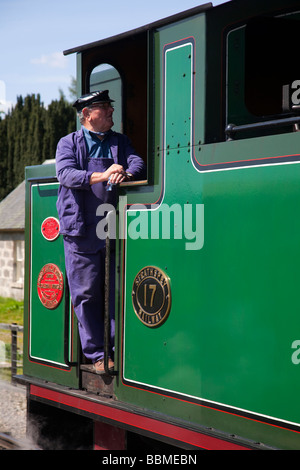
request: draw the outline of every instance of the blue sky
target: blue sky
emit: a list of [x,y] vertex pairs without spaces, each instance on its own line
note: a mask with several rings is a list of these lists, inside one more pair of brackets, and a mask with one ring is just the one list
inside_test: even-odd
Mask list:
[[[62,51],[81,45],[115,35],[208,2],[199,0],[153,0],[146,2],[139,0],[92,0],[86,1],[80,0],[0,0],[0,16],[1,20],[0,33],[0,111],[6,111],[8,107],[15,104],[17,96],[35,93],[40,93],[42,100],[46,106],[53,100],[59,98],[59,88],[63,91],[67,99],[71,99],[68,89],[70,85],[72,76],[76,75],[75,54],[64,56]],[[216,1],[212,0],[213,5],[224,4],[224,0]]]

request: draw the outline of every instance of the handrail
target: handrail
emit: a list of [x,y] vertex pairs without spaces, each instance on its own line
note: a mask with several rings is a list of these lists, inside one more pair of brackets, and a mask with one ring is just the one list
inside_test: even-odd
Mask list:
[[268,129],[278,127],[293,125],[300,123],[300,116],[296,116],[294,117],[286,118],[266,121],[262,122],[255,123],[242,125],[228,124],[225,129],[225,133],[228,138],[226,140],[233,140],[234,134],[244,131],[252,130],[257,129]]
[[111,370],[108,365],[109,361],[109,356],[110,334],[111,333],[110,322],[109,300],[110,294],[110,239],[112,232],[113,228],[111,224],[111,217],[114,216],[114,211],[112,211],[107,214],[106,218],[108,227],[106,239],[105,250],[105,299],[104,322],[104,368],[106,373],[113,376],[119,373],[115,370]]
[[66,365],[70,367],[77,366],[78,362],[73,362],[69,360],[69,347],[70,343],[69,339],[70,335],[70,323],[69,319],[70,313],[70,296],[67,275],[65,275],[65,305],[64,310],[65,314],[64,323],[64,360]]
[[23,331],[24,328],[15,323],[9,324],[4,323],[0,323],[0,329],[11,330],[11,380],[13,383],[15,379],[14,377],[17,373],[17,333],[21,331]]
[[0,329],[5,329],[18,332],[19,331],[23,331],[24,327],[14,323],[10,324],[2,323],[0,323]]
[[27,179],[28,182],[33,183],[39,182],[43,183],[58,182],[58,180],[56,176],[46,176],[42,177],[41,176],[37,177],[32,177]]

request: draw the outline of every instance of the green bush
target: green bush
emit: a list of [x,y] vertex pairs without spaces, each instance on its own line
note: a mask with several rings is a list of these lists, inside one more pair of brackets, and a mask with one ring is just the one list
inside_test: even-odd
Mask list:
[[0,323],[8,323],[6,324],[16,323],[21,326],[23,325],[23,309],[24,305],[23,301],[17,301],[13,299],[0,297]]

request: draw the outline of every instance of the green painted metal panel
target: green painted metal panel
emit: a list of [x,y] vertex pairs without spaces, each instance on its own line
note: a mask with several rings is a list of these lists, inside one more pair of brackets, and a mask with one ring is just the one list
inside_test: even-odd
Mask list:
[[165,114],[167,118],[165,121],[165,136],[167,148],[174,148],[182,146],[186,147],[190,144],[191,138],[192,109],[193,73],[193,42],[185,42],[182,44],[171,46],[165,51]]
[[[123,381],[119,382],[116,392],[120,400],[127,401],[200,424],[210,426],[274,445],[300,448],[298,435],[263,423],[265,419],[274,419],[292,425],[300,422],[297,403],[300,384],[297,363],[300,300],[298,295],[300,251],[299,236],[300,225],[297,215],[300,198],[299,163],[280,162],[279,158],[297,154],[300,143],[300,133],[294,133],[206,145],[199,145],[203,119],[202,112],[193,87],[201,79],[204,87],[205,80],[198,62],[191,68],[187,58],[194,47],[201,50],[201,43],[196,33],[190,42],[188,34],[175,37],[185,38],[185,42],[172,43],[171,29],[157,33],[156,52],[161,59],[156,64],[156,74],[160,75],[161,91],[156,92],[156,105],[162,110],[162,120],[156,121],[155,152],[156,167],[162,168],[162,179],[157,178],[154,185],[138,193],[129,191],[121,199],[121,214],[127,227],[127,239],[123,241],[124,255],[124,296],[121,347],[124,358],[122,371]],[[145,325],[134,311],[132,296],[135,279],[140,270],[148,266],[158,267],[169,278],[172,300],[169,317],[155,328]],[[201,172],[201,165],[225,164],[222,170]],[[170,237],[163,238],[163,223],[170,220]],[[244,168],[228,168],[228,162],[243,162]],[[145,207],[133,206],[124,213],[125,204],[141,204]],[[180,116],[177,111],[177,97],[182,99]],[[186,116],[192,116],[192,126],[185,126]],[[193,82],[187,72],[192,70],[197,72]],[[250,168],[245,162],[256,159],[256,164]],[[254,417],[253,421],[243,418],[249,414]]]
[[[191,151],[194,142],[203,139],[203,88],[205,77],[204,17],[200,15],[192,20],[180,22],[173,28],[167,28],[156,34],[155,40],[157,56],[155,73],[162,86],[156,88],[156,117],[155,148],[160,150],[156,157],[157,168],[161,168],[161,179],[154,180],[157,184],[155,193],[145,192],[139,195],[139,202],[146,204],[160,202],[157,207],[135,213],[135,207],[126,213],[128,231],[125,250],[126,262],[125,272],[126,286],[123,351],[124,355],[124,378],[127,383],[151,384],[160,389],[182,391],[188,384],[184,385],[185,377],[177,373],[179,365],[181,372],[188,375],[195,365],[196,355],[193,347],[185,348],[189,340],[190,325],[182,322],[182,315],[186,315],[186,304],[182,305],[182,285],[179,277],[170,274],[178,269],[178,259],[187,267],[194,257],[194,248],[203,246],[203,205],[200,198],[190,192],[191,186],[188,178],[182,183],[182,177],[191,167]],[[142,267],[151,265],[159,267],[170,279],[172,298],[171,314],[159,328],[149,328],[140,321],[132,308],[131,291],[135,277]],[[172,243],[168,236],[168,223],[164,226],[165,216],[170,222],[175,216],[179,226],[170,226]],[[199,237],[195,238],[192,225],[192,219],[196,214],[200,230]],[[174,354],[180,344],[184,354]],[[195,80],[202,85],[195,94]],[[194,118],[196,114],[199,124],[195,130],[194,126]],[[195,64],[195,52],[197,48],[199,60]],[[184,372],[184,364],[192,362]],[[128,192],[128,202],[136,202],[131,198]],[[136,361],[136,351],[139,351],[139,361]],[[124,390],[120,390],[119,395],[122,399]],[[181,257],[185,252],[185,259]],[[196,390],[199,384],[195,383]]]
[[37,288],[39,275],[43,267],[50,263],[54,263],[62,273],[64,279],[64,260],[62,239],[59,238],[53,241],[49,241],[43,236],[41,228],[46,214],[57,214],[53,211],[57,198],[58,183],[50,184],[33,184],[31,187],[31,274],[31,286],[30,333],[30,356],[34,359],[42,359],[61,366],[64,365],[63,337],[64,331],[64,304],[63,299],[56,308],[48,308],[47,305],[43,305],[39,297]]
[[[165,132],[165,142],[164,147],[168,149],[168,159],[170,160],[176,156],[181,154],[181,160],[185,165],[188,154],[188,149],[192,139],[193,83],[193,39],[168,46],[165,50],[165,98],[164,103],[166,120],[164,124]],[[152,330],[142,324],[136,325],[137,316],[126,315],[125,323],[124,376],[127,380],[137,380],[143,383],[148,383],[150,375],[152,381],[159,387],[174,389],[174,377],[170,373],[169,365],[172,360],[172,340],[166,330],[179,331],[181,320],[174,312],[174,307],[172,307],[172,316],[159,328]],[[139,269],[135,263],[130,262],[127,273],[127,278],[131,286],[138,271],[149,264],[160,267],[167,275],[173,258],[174,250],[180,252],[186,242],[182,240],[172,241],[172,245],[167,238],[164,244],[158,239],[169,235],[164,233],[164,229],[168,232],[168,225],[160,227],[151,225],[153,219],[163,221],[168,211],[168,207],[177,204],[171,209],[170,218],[174,208],[180,225],[182,221],[183,211],[183,202],[178,196],[178,190],[174,191],[174,185],[169,183],[169,177],[167,172],[163,205],[152,211],[143,211],[138,214],[137,220],[133,221],[134,211],[127,211],[128,238],[127,243],[127,253],[131,251],[131,243],[137,251],[138,239],[134,240],[137,225],[144,231],[147,226],[147,232],[140,233],[142,242],[140,249],[144,255],[137,256]],[[134,350],[143,350],[142,361],[136,364]],[[127,296],[126,311],[132,311],[131,296]],[[153,362],[153,350],[155,350],[160,362]],[[165,251],[163,258],[167,260],[162,267],[161,250]],[[182,170],[177,166],[178,172],[175,181],[178,180]],[[172,293],[177,291],[173,286],[174,281],[172,277],[171,282]],[[176,304],[176,292],[174,300],[172,295],[172,305]],[[183,378],[177,377],[175,378],[181,382]],[[184,333],[183,335],[183,344],[185,344]],[[164,379],[169,376],[169,382]],[[154,235],[157,240],[152,240]],[[145,257],[145,252],[150,255]]]
[[[48,182],[43,180],[46,176],[44,166],[39,167],[29,167],[27,171],[26,194],[26,289],[25,314],[24,375],[31,375],[66,385],[78,386],[78,373],[76,367],[71,367],[69,362],[75,362],[77,358],[77,341],[76,324],[68,294],[65,277],[63,241],[61,236],[46,237],[44,229],[50,217],[50,229],[57,216],[56,204],[58,187],[58,182]],[[53,168],[48,164],[46,173],[53,175]],[[65,312],[67,308],[68,326],[65,322]],[[67,339],[68,349],[65,353],[65,335]]]
[[[204,246],[199,250],[186,250],[187,239],[158,240],[150,239],[151,215],[148,210],[149,239],[127,239],[126,244],[126,289],[124,327],[124,380],[133,387],[148,387],[160,394],[171,393],[183,396],[183,400],[190,401],[197,398],[212,407],[221,405],[228,409],[252,413],[257,418],[274,418],[291,424],[300,422],[300,416],[297,404],[300,386],[299,371],[299,314],[300,250],[299,239],[300,223],[297,215],[300,198],[300,164],[286,164],[200,174],[191,166],[185,174],[189,182],[187,189],[175,184],[177,171],[181,174],[183,165],[176,153],[172,163],[167,158],[166,169],[166,188],[170,188],[164,200],[170,203],[188,201],[192,205],[204,203]],[[169,316],[161,326],[150,328],[144,325],[134,312],[131,297],[135,276],[142,267],[153,265],[163,270],[170,278],[172,304]],[[212,423],[203,414],[203,409],[196,406],[191,419],[197,422]],[[182,404],[173,411],[179,417],[187,405]],[[128,226],[135,220],[133,213],[128,215]],[[166,405],[161,402],[154,405],[162,410]],[[142,223],[141,211],[135,215]],[[125,394],[132,393],[129,386]],[[299,445],[295,437],[294,446]],[[227,149],[224,142],[223,153]]]

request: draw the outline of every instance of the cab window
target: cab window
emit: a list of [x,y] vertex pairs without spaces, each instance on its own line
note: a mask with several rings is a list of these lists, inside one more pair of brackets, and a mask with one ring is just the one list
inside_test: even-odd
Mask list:
[[299,28],[299,19],[296,15],[278,18],[265,17],[255,18],[243,25],[229,32],[227,38],[227,61],[226,121],[227,125],[243,126],[258,123],[263,123],[258,126],[252,126],[238,134],[240,138],[253,136],[287,132],[292,132],[293,124],[289,126],[279,122],[278,127],[263,125],[266,121],[275,120],[281,120],[299,114],[299,107],[297,90],[300,90],[300,77],[299,62],[297,58],[297,40]]
[[114,100],[114,130],[118,132],[123,132],[122,118],[122,84],[120,75],[116,69],[109,64],[105,63],[97,66],[93,69],[90,75],[90,84],[89,88],[91,92],[95,91],[108,89],[110,98]]

